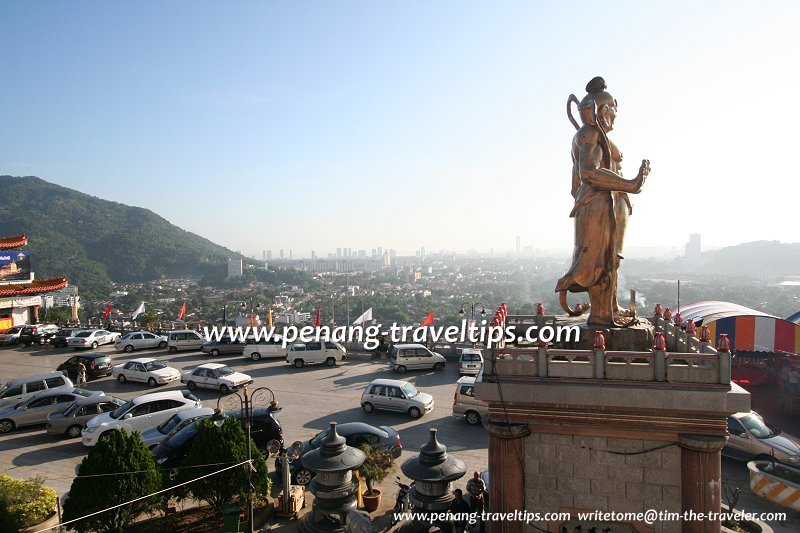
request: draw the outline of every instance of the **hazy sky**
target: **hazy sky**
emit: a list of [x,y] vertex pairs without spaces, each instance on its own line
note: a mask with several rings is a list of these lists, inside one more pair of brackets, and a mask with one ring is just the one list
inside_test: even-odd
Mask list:
[[800,85],[797,63],[800,2],[568,2],[553,6],[530,1],[422,1],[188,2],[0,1],[0,6],[0,174],[32,175],[106,199],[149,208],[179,226],[246,254],[293,249],[296,258],[314,249],[320,256],[338,247],[449,250],[513,249],[515,237],[537,248],[571,248],[570,144],[573,132],[564,105],[570,92],[582,99],[587,80],[602,74],[620,105],[613,138],[623,152],[625,177],[633,178],[643,157],[651,159],[652,174],[634,204],[627,246],[683,246],[690,233],[702,233],[704,245],[724,245],[761,239],[798,242],[798,168],[792,165],[800,107],[793,95]]

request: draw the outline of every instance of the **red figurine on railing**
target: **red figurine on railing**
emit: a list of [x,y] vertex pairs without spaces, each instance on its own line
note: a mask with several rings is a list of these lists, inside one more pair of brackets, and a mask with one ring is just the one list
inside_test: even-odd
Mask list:
[[683,327],[683,320],[682,316],[680,312],[677,312],[674,316],[674,323],[676,327]]
[[671,321],[672,319],[672,315],[671,308],[667,307],[664,312],[664,313],[663,317],[665,321]]
[[717,349],[720,352],[730,352],[731,348],[730,341],[727,334],[719,334]]
[[539,303],[537,304],[536,313],[538,315],[544,315],[545,308],[544,307],[543,303]]
[[605,338],[603,332],[599,330],[595,332],[594,337],[593,345],[594,349],[605,349]]
[[658,303],[657,303],[655,307],[654,314],[655,317],[663,317],[664,311],[662,304]]
[[700,341],[703,342],[707,343],[711,343],[711,335],[710,328],[705,325],[701,327],[700,336]]
[[689,335],[696,335],[696,326],[693,320],[694,319],[689,319],[686,324],[686,333]]
[[663,332],[655,332],[653,351],[666,351],[666,343],[665,338]]

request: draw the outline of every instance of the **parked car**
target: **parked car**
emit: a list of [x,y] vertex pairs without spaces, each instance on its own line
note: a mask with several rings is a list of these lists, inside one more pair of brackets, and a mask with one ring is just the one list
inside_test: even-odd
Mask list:
[[187,425],[201,418],[211,417],[214,413],[214,409],[205,407],[180,410],[167,420],[156,427],[146,430],[140,434],[140,438],[147,447],[152,450],[172,433],[178,431]]
[[201,351],[215,357],[221,354],[242,354],[244,349],[245,343],[239,340],[233,341],[228,337],[221,337],[219,341],[209,341],[202,344]]
[[21,427],[29,426],[46,423],[48,415],[54,412],[63,412],[68,406],[79,398],[93,396],[104,396],[103,391],[91,391],[79,388],[73,388],[66,390],[43,391],[24,402],[12,406],[8,406],[0,410],[0,433],[7,433]]
[[[347,445],[357,448],[367,443],[372,449],[386,450],[395,459],[399,458],[403,450],[399,433],[389,426],[375,427],[365,423],[357,422],[337,424],[336,429],[338,434],[345,438]],[[295,485],[307,485],[315,474],[303,466],[302,456],[291,462],[291,472]],[[328,436],[329,429],[325,429],[309,440],[303,443],[303,454],[320,447],[323,441]],[[275,462],[276,472],[282,472],[282,463],[279,457]]]
[[168,338],[165,336],[159,336],[147,331],[138,331],[136,332],[130,332],[116,339],[114,344],[116,349],[128,353],[141,349],[157,348],[162,349],[166,348],[168,343]]
[[113,344],[120,333],[114,333],[104,330],[94,329],[92,330],[82,330],[75,333],[72,337],[68,339],[68,346],[77,349],[95,349],[100,345],[109,344]]
[[475,381],[475,377],[463,376],[456,383],[456,388],[454,396],[453,411],[453,415],[457,418],[464,418],[466,422],[472,425],[480,424],[483,416],[488,414],[488,404],[474,397]]
[[36,344],[42,345],[47,344],[49,340],[58,330],[58,326],[53,324],[37,324],[35,325],[29,325],[22,328],[19,338],[19,343],[29,346]]
[[137,381],[146,383],[151,387],[179,380],[181,376],[179,371],[154,358],[136,358],[125,363],[114,366],[112,370],[112,375],[121,383],[128,381]]
[[79,398],[63,412],[54,412],[48,415],[46,430],[49,434],[65,435],[69,437],[76,438],[81,436],[81,432],[87,422],[96,416],[116,409],[124,404],[124,400],[111,396],[91,396],[83,398]]
[[0,345],[6,345],[17,344],[22,330],[25,326],[15,326],[0,333]]
[[430,395],[419,391],[411,384],[405,381],[385,379],[378,379],[371,382],[364,391],[361,398],[361,406],[365,412],[370,413],[375,409],[408,413],[412,418],[417,419],[434,408],[434,398]]
[[398,344],[391,348],[389,357],[391,369],[400,374],[404,373],[409,369],[420,369],[429,368],[435,371],[442,370],[445,366],[446,361],[443,355],[431,351],[421,344]]
[[70,328],[62,328],[52,336],[49,340],[50,344],[55,347],[67,347],[68,345],[69,338],[79,331],[81,331],[80,329]]
[[28,399],[40,392],[53,389],[66,390],[72,389],[74,386],[73,382],[68,377],[57,371],[53,371],[48,373],[14,379],[4,384],[0,388],[0,408],[10,405],[15,405]]
[[57,370],[62,372],[76,382],[78,371],[78,363],[82,363],[86,369],[86,376],[87,380],[94,379],[107,376],[112,375],[112,366],[110,357],[107,354],[98,352],[89,353],[72,356],[66,361],[58,366]]
[[177,330],[168,332],[168,348],[171,353],[174,353],[180,350],[200,350],[206,341],[204,337],[197,332],[192,330]]
[[459,373],[462,375],[478,375],[483,367],[483,357],[481,349],[469,348],[464,348],[459,358]]
[[201,401],[188,390],[167,391],[142,395],[127,402],[115,410],[95,417],[87,422],[85,427],[81,433],[83,446],[94,446],[103,435],[110,431],[126,430],[129,434],[135,431],[141,432],[157,426],[180,410],[198,407],[202,407]]
[[[193,440],[197,433],[200,420],[196,421],[178,430],[174,431],[153,450],[153,455],[158,465],[165,469],[171,469],[179,466],[190,450]],[[267,443],[271,440],[277,440],[282,443],[283,441],[281,424],[274,415],[276,409],[264,407],[258,407],[253,409],[253,419],[251,427],[251,436],[257,448],[266,458],[268,454],[266,450]],[[245,422],[242,418],[241,410],[225,411],[225,416],[231,416],[239,419],[244,427]]]
[[224,394],[243,387],[253,382],[253,379],[248,375],[237,372],[225,365],[216,363],[209,363],[198,366],[193,370],[188,372],[184,372],[181,377],[181,382],[186,383],[189,390],[194,390],[198,387],[208,388],[218,390]]
[[286,361],[297,368],[302,368],[305,364],[314,363],[324,363],[330,367],[335,366],[336,362],[346,360],[347,356],[347,352],[345,348],[337,342],[328,341],[320,342],[295,343],[291,347],[286,356]]
[[257,361],[263,358],[285,358],[289,349],[283,345],[283,339],[279,336],[274,336],[268,339],[263,338],[258,341],[248,342],[244,347],[243,352],[243,356],[253,361]]
[[796,466],[800,463],[800,440],[796,437],[775,430],[769,426],[759,414],[754,411],[733,414],[727,418],[728,430],[730,436],[722,450],[723,455],[746,461],[773,458],[777,461]]

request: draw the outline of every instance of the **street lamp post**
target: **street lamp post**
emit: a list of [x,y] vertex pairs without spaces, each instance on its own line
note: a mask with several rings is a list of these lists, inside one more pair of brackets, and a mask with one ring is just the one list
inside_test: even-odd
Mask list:
[[[480,313],[481,316],[485,316],[486,314],[485,306],[479,302],[469,303],[471,302],[464,302],[461,304],[461,308],[458,314],[463,317],[465,316],[465,307],[469,306],[470,308],[471,321],[473,325],[475,321],[476,308],[479,307],[481,308]],[[476,345],[474,341],[472,344],[473,349]]]
[[[256,326],[255,319],[256,315],[254,311],[262,309],[262,304],[260,303],[253,305],[254,299],[250,297],[249,302],[250,315],[249,313],[248,318],[248,326],[252,327]],[[241,302],[241,308],[242,312],[246,312],[248,307],[246,302]]]
[[242,413],[242,418],[245,422],[246,435],[247,471],[248,492],[247,499],[248,533],[252,533],[254,524],[253,494],[252,475],[253,469],[251,443],[251,431],[254,406],[267,405],[270,413],[280,411],[273,391],[266,387],[259,387],[250,392],[247,387],[244,387],[242,396],[236,391],[220,397],[217,402],[217,408],[212,418],[213,422],[217,427],[221,427],[225,420],[224,408],[234,409],[238,406]]

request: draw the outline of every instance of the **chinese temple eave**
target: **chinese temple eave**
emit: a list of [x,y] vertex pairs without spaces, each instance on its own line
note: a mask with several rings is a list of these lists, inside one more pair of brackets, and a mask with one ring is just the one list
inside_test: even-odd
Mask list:
[[7,250],[21,247],[27,245],[28,240],[26,235],[22,234],[17,236],[5,237],[0,238],[0,250]]
[[68,281],[66,277],[43,280],[36,280],[27,283],[17,284],[0,285],[0,296],[9,296],[36,295],[62,289],[68,286]]

